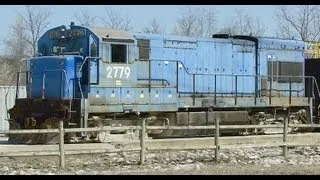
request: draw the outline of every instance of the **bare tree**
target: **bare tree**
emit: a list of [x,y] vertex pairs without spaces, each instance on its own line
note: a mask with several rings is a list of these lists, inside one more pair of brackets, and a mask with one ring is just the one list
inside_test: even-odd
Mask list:
[[176,20],[175,32],[180,35],[191,36],[195,36],[197,15],[196,14],[189,6],[187,9],[182,12],[180,17]]
[[132,21],[128,14],[124,14],[122,9],[118,10],[117,10],[113,8],[106,8],[106,17],[101,19],[106,27],[114,29],[129,31],[133,29],[132,25]]
[[174,30],[176,34],[186,36],[192,37],[211,36],[213,33],[215,22],[215,14],[212,10],[204,8],[193,8],[187,7],[181,11],[180,16],[177,18],[175,26],[175,30]]
[[0,70],[1,68],[0,75],[0,84],[6,84],[6,85],[11,82],[9,81],[12,80],[12,76],[13,74],[12,70],[12,66],[8,63],[5,61],[1,60],[0,63]]
[[133,29],[132,23],[132,19],[130,18],[128,14],[126,14],[124,19],[123,20],[122,26],[122,30],[129,31]]
[[34,56],[36,55],[37,47],[37,42],[44,31],[48,26],[49,24],[49,18],[51,14],[50,10],[38,7],[30,6],[25,6],[25,11],[24,13],[20,13],[19,12],[18,17],[22,19],[22,23],[25,28],[27,32],[27,35],[25,39],[28,44],[30,45],[31,49],[31,55]]
[[19,63],[21,59],[27,57],[29,48],[28,49],[28,44],[25,39],[26,39],[27,33],[25,27],[24,27],[22,18],[18,16],[16,19],[15,23],[10,26],[10,32],[8,36],[2,40],[6,50],[6,55],[0,57],[0,70],[1,68],[0,77],[0,84],[7,85],[11,85],[13,76],[15,72],[19,71]]
[[236,24],[229,24],[221,28],[220,29],[217,33],[225,34],[234,35],[238,34],[237,31],[237,29]]
[[28,45],[26,40],[27,36],[27,33],[25,28],[23,24],[23,20],[19,15],[16,19],[15,23],[12,25],[10,27],[11,30],[9,35],[8,38],[4,38],[3,42],[5,46],[7,51],[8,51],[9,55],[15,59],[21,59],[27,56],[27,45]]
[[286,6],[282,6],[278,8],[276,12],[275,19],[277,22],[279,31],[277,32],[279,37],[290,38],[294,37],[299,38],[304,41],[318,41],[320,38],[320,25],[319,27],[320,19],[320,10],[319,6],[315,5],[301,5],[295,8],[291,6],[289,10]]
[[162,28],[158,20],[157,18],[156,20],[155,16],[149,23],[146,27],[143,28],[143,32],[148,33],[153,33],[155,34],[159,33],[163,33],[164,32],[164,28]]
[[91,16],[87,10],[81,10],[81,11],[74,14],[74,16],[77,22],[82,25],[85,26],[90,27],[94,26],[95,22],[97,18],[96,16]]
[[235,17],[233,17],[229,24],[222,28],[217,32],[222,33],[226,33],[232,35],[244,35],[257,36],[261,36],[265,33],[266,29],[266,28],[263,23],[262,23],[258,17],[253,18],[246,13],[238,9],[234,11],[236,12]]

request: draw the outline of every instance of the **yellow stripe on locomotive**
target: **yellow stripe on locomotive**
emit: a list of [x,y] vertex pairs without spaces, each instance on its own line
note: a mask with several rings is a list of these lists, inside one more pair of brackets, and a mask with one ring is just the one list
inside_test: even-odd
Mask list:
[[311,59],[311,58],[315,59],[320,57],[320,42],[305,42],[305,58],[307,59]]

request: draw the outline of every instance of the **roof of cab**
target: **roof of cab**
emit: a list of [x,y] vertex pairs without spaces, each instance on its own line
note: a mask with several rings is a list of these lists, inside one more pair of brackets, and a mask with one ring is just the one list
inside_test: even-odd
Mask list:
[[99,27],[94,27],[89,29],[94,33],[100,38],[104,38],[121,39],[134,39],[134,38],[130,32],[119,30],[112,29]]

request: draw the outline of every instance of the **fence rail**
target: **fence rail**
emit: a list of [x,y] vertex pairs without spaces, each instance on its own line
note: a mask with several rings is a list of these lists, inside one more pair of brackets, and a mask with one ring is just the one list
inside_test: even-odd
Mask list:
[[[221,148],[219,134],[220,129],[247,129],[258,128],[256,129],[265,128],[283,128],[283,141],[278,143],[266,144],[262,147],[281,147],[283,150],[283,156],[287,158],[288,152],[288,146],[306,146],[309,144],[302,144],[288,143],[287,141],[288,127],[307,127],[311,128],[320,127],[320,125],[310,124],[288,124],[288,120],[286,119],[283,124],[265,125],[220,125],[220,118],[218,115],[215,120],[215,125],[205,126],[146,126],[146,119],[142,117],[140,126],[130,126],[114,127],[92,128],[79,128],[63,129],[63,121],[60,121],[59,125],[59,129],[54,129],[12,130],[5,130],[0,131],[0,134],[28,134],[51,133],[55,133],[59,134],[59,153],[54,151],[44,152],[16,152],[1,152],[0,155],[3,156],[30,156],[53,155],[59,155],[60,165],[61,169],[65,167],[65,154],[71,155],[72,154],[79,154],[102,153],[121,152],[136,151],[140,151],[140,159],[139,164],[143,165],[145,161],[145,154],[147,150],[145,143],[146,135],[147,130],[192,130],[213,129],[215,130],[214,139],[214,144],[209,148],[215,149],[215,161],[218,161],[219,157],[219,150],[221,149],[232,148],[232,145],[223,145],[223,148]],[[83,150],[77,150],[65,151],[64,144],[64,137],[65,133],[84,132],[94,132],[111,131],[114,130],[140,130],[140,148],[131,149],[99,150],[101,149]],[[177,148],[173,147],[163,147],[156,150],[171,150],[194,149],[199,149],[198,147],[192,148],[187,148],[181,147]],[[250,147],[259,147],[262,145],[256,144],[254,145],[250,145]],[[313,146],[317,146],[318,145],[310,144]],[[150,148],[151,151],[156,149]]]

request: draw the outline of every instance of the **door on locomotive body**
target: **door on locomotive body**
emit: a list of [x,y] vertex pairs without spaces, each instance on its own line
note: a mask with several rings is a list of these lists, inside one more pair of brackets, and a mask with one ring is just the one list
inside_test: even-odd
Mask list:
[[[209,56],[210,56],[208,63],[209,63],[208,67],[209,71],[208,69],[209,74],[212,74],[208,77],[209,79],[207,87],[208,85],[209,87],[209,91],[210,93],[214,93],[215,91],[216,80],[215,77],[217,78],[217,76],[213,76],[217,74],[216,70],[218,66],[219,64],[220,66],[220,60],[218,63],[217,56],[217,52],[216,50],[217,46],[217,42],[213,41],[210,44],[209,49],[210,47],[210,52]],[[217,86],[218,88],[218,85]]]
[[136,45],[136,58],[139,60],[136,62],[137,70],[137,76],[136,74],[137,80],[137,85],[143,87],[136,88],[136,103],[139,104],[146,104],[150,102],[150,98],[148,86],[149,82],[148,80],[149,78],[149,67],[150,59],[152,59],[152,57],[150,57],[151,53],[150,39],[149,39],[145,36],[135,36],[137,42]]
[[249,44],[241,43],[237,44],[234,44],[234,50],[233,55],[234,53],[233,60],[233,74],[236,75],[240,75],[238,76],[237,77],[237,93],[240,94],[245,95],[254,93],[255,83],[255,76],[254,78],[255,72],[255,62],[254,47]]
[[[89,75],[90,84],[98,84],[99,80],[99,68],[98,70],[99,64],[99,59],[97,58],[91,58],[89,59],[88,60],[89,65],[90,77]],[[98,42],[91,36],[90,35],[89,42],[89,57],[98,57]]]
[[209,76],[205,74],[208,74],[208,69],[210,58],[210,42],[201,40],[198,40],[198,48],[200,51],[198,52],[196,60],[194,61],[195,63],[195,72],[196,74],[200,74],[202,75],[197,75],[195,79],[195,85],[196,85],[195,89],[197,93],[203,93],[205,94],[209,92],[208,89],[208,84]]
[[132,88],[137,86],[136,65],[134,62],[133,47],[134,40],[120,39],[116,40],[108,40],[101,43],[101,48],[103,52],[99,53],[102,57],[102,61],[97,61],[98,68],[96,73],[99,74],[98,82],[97,85],[91,84],[92,98],[96,97],[103,98],[99,104],[135,104],[136,89]]
[[253,94],[255,91],[255,69],[256,65],[255,64],[255,52],[253,46],[247,45],[246,44],[244,51],[243,71],[244,78],[244,84],[243,93],[246,94]]
[[232,93],[234,89],[234,85],[235,79],[232,75],[232,67],[229,66],[233,63],[231,52],[232,52],[232,48],[230,44],[228,43],[221,43],[221,54],[220,52],[221,58],[221,66],[220,73],[224,75],[221,76],[222,84],[221,83],[222,91],[222,92],[229,96],[229,93]]
[[234,85],[238,87],[233,89],[235,90],[233,91],[237,91],[238,94],[242,93],[244,89],[243,84],[244,86],[243,68],[244,70],[244,59],[243,54],[241,51],[241,46],[238,44],[233,44],[233,64],[232,62],[233,67],[233,71],[234,79],[236,75],[237,77],[237,84]]
[[[183,61],[181,62],[183,62],[186,69],[182,68],[180,68],[184,73],[183,72],[184,78],[184,92],[188,92],[186,93],[190,95],[190,94],[188,93],[193,92],[193,75],[191,74],[196,74],[196,67],[198,63],[197,60],[199,55],[199,51],[198,50],[194,48],[195,49],[180,49],[180,52],[182,53],[178,53],[178,54]],[[178,56],[177,58],[179,58]]]
[[222,86],[223,88],[224,81],[223,83],[222,66],[222,62],[223,56],[222,54],[224,53],[222,47],[222,43],[220,42],[216,42],[215,45],[215,64],[214,73],[216,76],[216,80],[215,85],[216,83],[216,93],[222,95],[224,94],[223,90]]
[[89,75],[88,68],[88,62],[87,62],[84,64],[83,65],[84,59],[79,57],[75,57],[74,61],[75,63],[75,77],[77,77],[73,80],[74,94],[74,98],[87,98],[88,92],[90,88],[89,87],[89,80],[88,73]]
[[[174,75],[171,79],[173,83],[174,82],[177,83],[178,88],[178,92],[181,92],[181,96],[186,95],[193,91],[193,85],[192,74],[196,72],[195,69],[196,69],[197,47],[197,42],[195,41],[176,39],[171,37],[167,37],[169,38],[165,39],[164,50],[166,52],[165,57],[167,59],[172,59],[178,61],[179,61],[178,66],[178,70],[177,74],[178,78]],[[176,69],[175,64],[176,63],[171,63],[171,70],[172,70]],[[173,78],[176,78],[178,79],[178,82],[177,82]],[[171,71],[171,76],[174,71]]]
[[186,58],[185,54],[187,54],[182,50],[179,51],[181,52],[177,52],[177,50],[172,48],[167,48],[170,53],[169,53],[168,57],[170,56],[175,59],[179,61],[178,64],[178,73],[177,71],[178,80],[177,84],[178,92],[188,92],[188,91],[185,87],[185,78],[187,74],[185,67],[186,68],[187,68],[185,62],[186,62]]
[[[75,77],[76,77],[73,83],[74,83],[75,94],[75,98],[84,98],[88,98],[88,94],[90,93],[90,85],[93,84],[98,84],[98,78],[99,80],[98,71],[98,66],[99,62],[98,59],[89,58],[86,60],[82,58],[78,57],[74,57],[75,59]],[[91,35],[89,37],[89,57],[97,57],[98,55],[98,47],[97,43]]]

